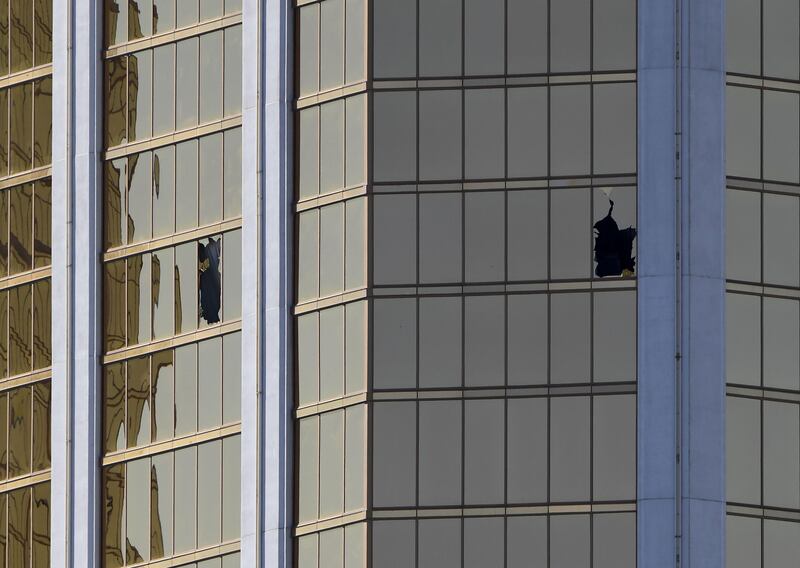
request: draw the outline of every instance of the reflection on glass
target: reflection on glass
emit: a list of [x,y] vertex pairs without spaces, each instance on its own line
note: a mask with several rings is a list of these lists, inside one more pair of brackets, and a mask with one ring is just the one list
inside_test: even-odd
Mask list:
[[33,260],[32,256],[33,250],[32,244],[33,234],[32,228],[33,212],[33,184],[26,184],[11,190],[9,195],[10,199],[9,209],[10,215],[9,219],[10,233],[10,274],[14,274],[31,269]]
[[104,271],[103,293],[104,301],[104,322],[103,326],[106,352],[125,347],[126,337],[126,260],[120,260],[105,264]]
[[105,84],[105,138],[106,146],[111,147],[127,142],[126,118],[127,82],[127,58],[123,56],[106,62]]
[[[130,55],[128,59],[128,124],[130,141],[142,140],[150,137],[152,120],[153,67],[151,51],[142,51]],[[132,2],[131,6],[137,3]]]
[[33,115],[32,111],[33,101],[33,84],[29,83],[11,87],[10,92],[10,166],[11,173],[20,172],[32,168],[32,136],[33,126],[32,121]]
[[127,6],[128,0],[105,0],[105,14],[104,19],[106,26],[106,45],[113,45],[127,41],[128,27],[128,11]]
[[123,554],[125,538],[124,526],[125,504],[125,464],[118,464],[107,468],[103,471],[103,519],[104,523],[103,541],[105,568],[119,568],[125,564]]
[[[51,221],[52,215],[52,188],[51,179],[37,181],[34,186],[34,240],[33,244],[34,262],[34,268],[50,266],[52,253],[51,247],[52,237]],[[0,217],[2,217],[2,206],[0,206]]]
[[151,235],[151,198],[152,168],[152,155],[149,151],[129,157],[128,162],[128,169],[129,177],[127,199],[127,243],[141,242],[149,239]]
[[41,167],[51,163],[52,153],[52,78],[48,77],[34,82],[34,111],[35,109],[33,139],[34,149],[34,167]]
[[175,229],[175,149],[173,145],[153,151],[153,236],[158,237],[172,234]]
[[153,0],[153,33],[158,34],[172,30],[175,26],[175,5],[174,0]]
[[197,37],[181,41],[177,45],[176,86],[176,100],[181,102],[176,109],[176,129],[182,129],[198,125],[198,119],[199,42]]
[[149,508],[151,480],[150,469],[150,462],[148,458],[131,461],[127,464],[126,479],[127,502],[126,521],[126,556],[128,565],[149,560],[150,545],[149,538]]
[[174,266],[173,255],[173,249],[164,249],[152,253],[152,281],[153,339],[159,339],[172,335],[174,323],[173,309],[174,305],[174,288],[175,282],[172,270]]
[[150,443],[150,402],[149,398],[150,392],[149,357],[140,357],[127,361],[127,434],[128,448]]
[[50,567],[50,482],[33,486],[32,540],[33,542],[33,551],[32,567],[37,568]]
[[31,488],[23,488],[8,493],[8,549],[7,554],[9,566],[21,567],[27,566],[31,556],[31,539],[30,535],[31,523],[30,513],[31,509]]
[[9,352],[8,331],[8,291],[0,291],[0,377],[4,378],[8,376],[8,356]]
[[35,282],[32,289],[33,295],[33,369],[41,369],[50,366],[52,361],[51,344],[52,340],[51,325],[51,281],[48,279]]
[[8,474],[9,478],[27,474],[31,472],[31,389],[26,387],[9,392],[9,442]]
[[154,441],[168,439],[173,436],[174,423],[173,419],[174,397],[174,377],[173,350],[168,350],[157,353],[152,356],[152,412],[153,416],[152,427],[153,431],[152,436]]
[[4,176],[8,174],[10,149],[8,140],[9,128],[8,115],[6,111],[8,107],[9,89],[0,89],[0,176]]
[[103,411],[104,421],[104,449],[106,453],[124,449],[126,445],[125,440],[126,425],[125,412],[125,402],[126,398],[125,387],[124,363],[116,363],[104,367],[103,372],[104,389],[103,387],[104,399]]
[[128,39],[132,40],[148,36],[152,34],[152,24],[153,20],[152,7],[152,0],[133,0],[128,2]]
[[24,71],[33,66],[33,2],[29,0],[10,0],[10,38],[11,72]]
[[198,140],[192,140],[177,145],[176,150],[176,203],[181,205],[176,210],[176,230],[180,231],[197,227],[198,217],[198,177],[199,173],[198,158]]
[[189,332],[197,328],[197,312],[198,308],[197,297],[197,246],[193,243],[186,243],[175,248],[175,333]]
[[9,352],[10,356],[9,367],[9,374],[14,375],[29,372],[31,368],[31,286],[23,285],[9,290]]
[[33,464],[32,462],[33,471],[40,471],[49,468],[51,463],[51,454],[50,433],[51,429],[50,420],[50,411],[51,391],[50,382],[37,383],[33,387]]
[[104,193],[104,210],[103,214],[105,242],[105,249],[121,246],[126,239],[126,223],[123,223],[123,196],[127,194],[127,160],[123,158],[117,160],[105,162],[104,167],[105,174]]
[[151,283],[150,268],[150,256],[145,254],[131,257],[127,259],[127,318],[128,344],[132,345],[150,340],[150,287]]
[[[156,559],[171,555],[173,550],[173,511],[172,507],[174,494],[173,485],[173,457],[171,453],[153,456],[151,470],[150,523],[150,532],[151,536],[150,543],[151,559]],[[183,516],[179,515],[180,522],[185,522]]]
[[37,66],[52,62],[52,36],[53,0],[35,0],[35,48],[34,59]]

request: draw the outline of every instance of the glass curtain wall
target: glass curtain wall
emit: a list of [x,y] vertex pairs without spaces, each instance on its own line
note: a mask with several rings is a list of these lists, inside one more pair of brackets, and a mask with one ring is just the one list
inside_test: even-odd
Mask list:
[[486,566],[635,567],[636,531],[636,270],[629,261],[608,269],[602,243],[595,263],[595,235],[636,227],[636,9],[634,0],[542,0],[372,0],[366,27],[360,0],[299,1],[297,45],[297,326],[296,431],[297,449],[296,545],[298,567],[482,568]]
[[768,568],[793,565],[800,553],[800,5],[776,0],[729,0],[727,7],[727,330],[727,490],[728,512],[727,564],[729,568]]
[[233,0],[105,0],[103,215],[103,362],[102,555],[104,568],[157,565],[193,568],[239,568],[240,523],[241,343],[241,92],[242,28],[241,1]]
[[50,430],[51,364],[51,212],[52,98],[52,0],[1,0],[0,5],[0,565],[41,568],[50,566],[50,484],[51,452]]

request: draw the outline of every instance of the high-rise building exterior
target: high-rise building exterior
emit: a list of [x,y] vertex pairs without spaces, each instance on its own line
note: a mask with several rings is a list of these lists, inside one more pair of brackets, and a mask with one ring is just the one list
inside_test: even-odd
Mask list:
[[800,558],[800,3],[791,0],[0,0],[0,568],[789,568]]

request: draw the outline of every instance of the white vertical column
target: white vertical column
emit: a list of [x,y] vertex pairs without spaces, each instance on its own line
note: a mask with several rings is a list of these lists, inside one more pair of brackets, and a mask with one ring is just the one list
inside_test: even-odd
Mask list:
[[674,0],[639,0],[638,61],[638,259],[638,540],[638,567],[665,568],[676,566],[677,503],[676,496],[678,484],[676,455],[677,447],[677,294],[677,216],[676,156],[677,84],[675,50],[676,46],[676,8]]
[[99,445],[99,339],[100,290],[98,273],[101,231],[99,157],[102,112],[100,59],[102,30],[102,3],[91,0],[55,0],[54,5],[53,192],[55,206],[53,210],[53,342],[52,453],[51,564],[54,568],[99,566],[100,496]]
[[291,243],[292,150],[291,139],[291,2],[287,0],[243,0],[243,351],[242,414],[242,567],[291,567],[292,456],[291,303],[292,278]]
[[682,119],[681,172],[681,314],[682,321],[681,482],[682,513],[681,532],[682,566],[697,568],[725,568],[725,324],[725,271],[724,158],[725,136],[725,19],[724,0],[681,0],[681,115]]

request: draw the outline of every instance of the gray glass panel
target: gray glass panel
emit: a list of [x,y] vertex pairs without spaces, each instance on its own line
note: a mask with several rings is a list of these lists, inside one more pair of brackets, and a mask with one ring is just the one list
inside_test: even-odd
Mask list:
[[144,458],[127,463],[126,480],[127,503],[126,512],[126,524],[127,556],[129,563],[136,561],[148,561],[150,557],[150,536],[149,532],[150,508],[150,458]]
[[507,404],[507,498],[509,503],[543,503],[547,501],[548,483],[548,404],[546,398],[531,398],[527,399],[508,399]]
[[366,35],[366,0],[348,0],[346,4],[346,12],[345,73],[345,83],[349,84],[366,79],[366,54],[367,50]]
[[310,210],[299,215],[299,241],[297,287],[298,285],[298,298],[301,302],[318,296],[319,292],[319,210]]
[[241,389],[242,369],[242,357],[241,332],[223,336],[223,423],[227,424],[239,420],[241,416],[241,405],[242,393]]
[[344,498],[344,410],[338,410],[320,415],[320,469],[319,473],[320,487],[320,517],[323,518],[343,513]]
[[197,542],[199,548],[220,542],[221,528],[221,460],[222,440],[217,440],[199,445],[197,449],[198,485],[198,506],[197,513],[198,525]]
[[536,177],[548,175],[548,90],[544,87],[525,87],[507,89],[508,120],[507,124],[508,154],[507,158],[508,177]]
[[337,203],[320,209],[320,296],[324,297],[343,292],[344,287],[344,243],[345,237],[344,218],[345,208],[343,203]]
[[223,147],[223,137],[221,133],[201,138],[199,142],[200,161],[199,196],[199,222],[201,226],[220,221],[222,217],[222,191],[223,173],[222,169]]
[[175,484],[175,497],[174,510],[180,512],[180,519],[176,519],[175,526],[175,554],[196,548],[197,491],[197,457],[196,446],[175,451],[175,479],[181,481]]
[[417,333],[417,313],[416,300],[412,298],[396,299],[374,300],[374,380],[374,389],[402,388],[412,388],[416,387]]
[[[465,93],[465,175],[466,179],[495,179],[505,177],[505,89],[467,89]],[[487,2],[494,3],[494,0],[466,0],[474,2]],[[492,12],[501,12],[493,8]]]
[[342,568],[343,564],[344,542],[343,543],[344,532],[343,528],[334,528],[336,529],[327,530],[320,533],[320,568]]
[[361,301],[346,305],[345,328],[345,394],[352,394],[366,390],[367,348],[366,330],[367,326],[367,301]]
[[367,544],[366,523],[350,525],[345,527],[345,551],[344,568],[363,568],[366,564],[366,552]]
[[419,388],[439,388],[460,386],[462,382],[462,297],[425,297],[419,299]]
[[726,270],[728,279],[759,282],[761,278],[761,198],[760,193],[726,189]]
[[324,91],[342,85],[344,81],[344,43],[345,11],[344,0],[326,0],[321,3],[321,13],[320,20],[321,24],[320,39],[320,89]]
[[782,568],[795,565],[800,554],[800,523],[765,519],[763,523],[763,568]]
[[365,508],[366,488],[366,455],[367,451],[366,438],[366,405],[363,404],[346,408],[345,429],[345,470],[344,485],[345,489],[344,506],[346,512],[358,510]]
[[[763,97],[763,136],[764,140],[763,155],[763,175],[765,179],[797,183],[800,164],[798,158],[800,154],[800,94],[765,90]],[[750,136],[755,135],[751,131]]]
[[636,6],[636,0],[607,0],[593,5],[593,67],[595,71],[616,70],[633,70],[636,66],[636,39],[637,35]]
[[376,507],[414,507],[416,502],[416,402],[378,402],[374,404],[372,458],[372,482],[373,502]]
[[197,311],[198,307],[197,290],[197,247],[193,241],[175,248],[175,325],[176,333],[192,331],[197,328]]
[[172,30],[175,26],[175,4],[173,0],[153,0],[153,33],[157,34]]
[[590,460],[590,406],[588,397],[551,398],[550,405],[550,496],[551,502],[566,501],[584,501],[590,498],[591,465]]
[[469,193],[465,195],[465,278],[467,282],[498,282],[504,280],[505,264],[505,192],[483,192],[481,193]]
[[519,517],[511,516],[507,518],[506,537],[506,568],[520,568],[543,567],[547,566],[548,538],[548,518],[544,516],[523,516]]
[[594,516],[592,529],[593,553],[593,568],[636,568],[636,514],[602,514]]
[[223,286],[222,294],[223,306],[223,317],[225,321],[241,318],[242,314],[242,260],[242,230],[237,230],[226,233],[222,236],[223,242],[222,260]]
[[765,297],[763,303],[763,382],[766,387],[796,390],[800,389],[800,304],[797,300]]
[[319,107],[312,107],[298,112],[300,118],[299,133],[300,142],[299,153],[299,195],[301,199],[316,196],[319,192],[319,184],[320,166],[319,162],[320,150],[319,146],[320,142]]
[[508,295],[507,349],[508,367],[508,385],[547,384],[548,376],[548,296],[543,294],[536,295]]
[[462,50],[462,0],[427,0],[418,4],[419,14],[418,20],[419,24],[418,38],[419,42],[419,75],[423,77],[446,76],[461,76],[462,66],[461,56]]
[[728,0],[726,4],[727,39],[726,44],[726,63],[728,72],[742,73],[754,75],[760,74],[761,66],[761,25],[760,2],[754,2],[750,0]]
[[128,286],[127,290],[128,342],[129,345],[150,341],[151,332],[151,266],[149,254],[139,255],[127,258],[127,268]]
[[198,152],[199,144],[196,139],[176,145],[176,205],[176,230],[181,231],[197,227],[198,223],[198,199],[199,175]]
[[[564,86],[551,88],[550,145],[550,174],[555,176],[588,174],[590,169],[590,88],[586,86]],[[562,5],[581,0],[570,0],[557,3]]]
[[[417,158],[417,105],[415,92],[376,92],[373,96],[373,174],[375,181],[399,181],[416,179]],[[303,127],[303,113],[301,113],[301,130]],[[399,4],[395,0],[385,0]]]
[[175,420],[174,411],[175,407],[174,396],[174,373],[173,350],[168,350],[153,354],[151,359],[153,422],[153,440],[158,441],[172,438],[174,434]]
[[606,292],[594,294],[593,339],[593,380],[598,381],[634,381],[636,377],[636,292]]
[[483,505],[503,503],[505,496],[505,419],[504,400],[465,401],[464,413],[465,442],[464,457],[464,497],[466,505]]
[[726,425],[727,430],[726,445],[727,472],[726,481],[727,501],[739,503],[761,504],[761,415],[760,402],[756,400],[727,396]]
[[761,112],[760,91],[756,89],[728,86],[726,90],[726,167],[727,175],[744,177],[759,178],[761,173]]
[[552,294],[551,299],[550,332],[551,336],[550,350],[551,371],[551,382],[558,383],[583,383],[589,381],[590,369],[590,295],[582,293],[574,294]]
[[128,89],[129,103],[128,109],[129,113],[129,137],[130,141],[142,140],[150,137],[152,133],[153,107],[153,57],[151,51],[142,51],[130,55],[128,61],[129,74],[128,75],[129,85]]
[[[636,168],[636,83],[625,83],[621,84],[594,85],[593,130],[593,168],[595,174],[634,173]],[[557,123],[553,128],[560,128]]]
[[318,518],[319,496],[319,474],[320,470],[319,457],[319,419],[316,415],[299,421],[298,483],[298,522],[304,522]]
[[591,565],[590,550],[591,535],[590,526],[590,517],[586,515],[555,515],[550,518],[550,568],[587,568]]
[[465,348],[465,385],[469,387],[480,386],[497,386],[505,384],[505,360],[506,356],[505,339],[505,296],[474,296],[465,298],[465,329],[464,334]]
[[386,568],[415,568],[416,552],[416,522],[412,520],[395,520],[391,521],[375,521],[372,530],[372,566]]
[[301,97],[319,90],[319,27],[320,3],[299,7],[299,93]]
[[591,11],[590,0],[561,0],[550,3],[550,72],[573,72],[589,70],[590,66]]
[[152,317],[153,325],[153,339],[160,339],[174,334],[174,316],[173,311],[175,302],[174,286],[175,282],[174,271],[173,249],[164,249],[152,252],[152,291],[153,313]]
[[366,180],[366,160],[367,156],[366,137],[367,122],[366,117],[366,95],[361,95],[346,99],[345,150],[345,186],[349,187],[364,184]]
[[461,452],[462,434],[462,403],[458,401],[424,401],[419,403],[419,484],[418,493],[420,506],[457,505],[461,503],[461,480],[462,458]]
[[[800,56],[800,3],[782,0],[763,0],[763,72],[765,76],[797,80],[800,69],[798,57]],[[729,41],[738,42],[738,38],[730,38]]]
[[176,128],[181,129],[196,126],[198,122],[199,65],[199,43],[198,38],[190,38],[177,43],[177,49],[176,100],[181,102],[176,107]]
[[761,520],[757,518],[742,517],[727,515],[726,562],[727,568],[751,568],[760,566],[761,560]]
[[800,407],[795,404],[764,401],[763,409],[763,506],[780,507],[795,509],[800,508],[800,457]]
[[416,9],[417,2],[413,0],[374,0],[372,7],[373,15],[373,64],[375,78],[410,77],[416,76],[416,22],[417,18]]
[[503,566],[505,553],[505,533],[504,520],[501,516],[494,518],[479,518],[465,519],[463,531],[464,537],[464,568],[484,568],[490,566]]
[[557,189],[550,192],[551,209],[550,240],[550,259],[551,279],[567,278],[587,278],[590,274],[592,242],[592,224],[590,220],[590,191],[586,189]]
[[241,215],[242,205],[242,129],[238,128],[224,132],[223,180],[223,206],[225,220]]
[[200,67],[199,84],[200,88],[199,103],[199,123],[204,123],[222,118],[223,104],[223,31],[218,31],[200,36]]
[[344,150],[344,140],[345,104],[343,100],[339,100],[320,106],[320,192],[324,194],[342,188],[344,184],[344,171],[345,167]]
[[182,27],[190,25],[197,22],[199,18],[199,7],[198,0],[176,0],[177,4],[176,8],[177,16],[177,27]]
[[171,556],[173,552],[174,531],[173,527],[174,515],[173,507],[174,493],[173,466],[173,453],[168,453],[153,456],[152,460],[151,481],[151,511],[150,542],[152,559]]
[[548,0],[507,0],[507,55],[508,59],[507,72],[513,74],[543,73],[547,71],[548,65]]
[[800,256],[798,252],[800,248],[800,200],[796,197],[792,196],[764,193],[763,198],[763,226],[764,282],[796,287],[800,286]]
[[417,196],[413,194],[397,194],[395,195],[374,195],[373,200],[373,271],[375,284],[412,284],[416,282],[417,227],[416,222]]
[[419,95],[419,176],[421,180],[453,180],[462,178],[462,92],[458,90],[438,90],[436,91],[421,91]]
[[344,392],[344,328],[345,310],[343,305],[320,311],[319,317],[320,327],[319,354],[320,368],[320,400],[327,400],[343,396]]
[[548,191],[510,191],[507,198],[508,228],[507,244],[508,248],[508,280],[545,280],[548,274]]
[[592,471],[593,483],[593,499],[601,501],[613,501],[634,500],[636,496],[636,402],[635,396],[600,396],[594,398],[593,415],[593,467]]
[[200,0],[200,20],[203,21],[218,18],[223,15],[223,0]]
[[726,298],[726,381],[730,383],[761,385],[761,300],[759,296],[727,293]]
[[461,519],[431,519],[418,521],[418,568],[462,568],[462,547],[461,542],[462,538]]
[[175,233],[175,146],[169,146],[153,151],[153,237],[159,237]]
[[197,432],[197,344],[192,344],[175,349],[175,432],[176,436]]
[[298,568],[318,568],[319,550],[318,533],[313,533],[306,536],[300,537],[298,540]]
[[344,255],[345,271],[345,289],[350,290],[364,287],[367,282],[367,202],[365,197],[346,202],[345,223],[345,251]]
[[217,427],[221,424],[222,389],[221,384],[222,360],[222,339],[218,337],[203,341],[198,344],[198,430],[204,430]]
[[419,199],[419,282],[427,284],[432,283],[461,282],[462,278],[462,193],[450,194],[420,194]]
[[504,73],[505,45],[505,10],[493,0],[464,0],[464,45],[465,71],[467,75],[500,75]]
[[230,116],[236,114],[241,113],[242,99],[242,26],[236,26],[225,30],[225,51],[224,88],[224,112],[225,116]]
[[317,311],[297,317],[297,356],[298,390],[298,405],[303,406],[319,400],[319,381],[320,363],[319,340],[319,315]]

